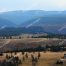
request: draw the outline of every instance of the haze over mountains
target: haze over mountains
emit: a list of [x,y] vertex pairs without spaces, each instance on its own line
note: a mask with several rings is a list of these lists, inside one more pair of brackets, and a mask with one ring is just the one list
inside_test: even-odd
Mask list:
[[[54,33],[58,33],[66,34],[66,29],[65,31],[66,28],[64,28],[62,27],[65,26],[66,26],[66,11],[50,11],[36,10],[32,10],[28,11],[15,11],[5,12],[0,14],[0,27],[4,27],[2,26],[9,27],[19,27],[23,28],[21,27],[28,29],[32,31],[33,30],[34,32],[34,28],[36,32],[37,31],[37,28],[38,30],[41,31],[43,30],[43,32],[49,32]],[[62,30],[59,32],[59,28],[60,29],[63,28]],[[41,28],[39,30],[38,28],[38,27]],[[32,29],[30,29],[31,26]]]

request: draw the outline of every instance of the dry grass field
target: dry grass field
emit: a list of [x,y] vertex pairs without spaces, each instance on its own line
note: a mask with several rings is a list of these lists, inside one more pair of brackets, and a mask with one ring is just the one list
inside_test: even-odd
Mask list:
[[30,48],[40,46],[38,45],[45,46],[46,44],[51,45],[57,45],[64,40],[60,39],[53,39],[39,38],[23,38],[21,39],[0,39],[0,45],[1,49],[0,50],[5,51],[12,50],[16,47],[20,49],[21,48]]
[[[66,58],[63,64],[56,64],[57,60],[61,59],[63,57],[66,52],[40,52],[41,55],[40,58],[36,64],[36,66],[66,66]],[[27,52],[28,56],[29,57],[24,59],[26,60],[21,62],[23,63],[18,66],[32,66],[31,55],[32,54],[35,56],[33,57],[37,57],[38,56],[38,52],[33,52],[35,53],[31,52],[32,53]],[[22,60],[23,56],[25,57],[26,51],[24,55],[20,54],[22,53],[17,53],[18,57]],[[10,55],[9,52],[8,54]],[[4,56],[5,58],[5,53]],[[14,53],[13,54],[14,56]]]
[[[48,52],[44,53],[46,52],[41,52],[41,56],[36,65],[37,66],[66,66],[66,60],[63,65],[59,65],[61,64],[57,65],[56,62],[57,60],[61,59],[64,55],[65,52],[56,52],[58,53],[54,52]],[[30,57],[30,52],[29,54],[29,58],[24,61],[22,65],[19,66],[32,66],[31,58]],[[37,58],[37,52],[36,52],[34,54]]]
[[[35,46],[40,44],[40,45],[50,44],[50,45],[56,45],[56,44],[59,44],[59,42],[62,42],[63,41],[62,39],[60,40],[60,39],[45,39],[45,38],[28,38],[28,39],[27,38],[23,38],[23,39],[0,39],[0,45],[2,49],[1,49],[1,52],[2,50],[4,51],[5,50],[13,49],[16,46],[19,47],[19,48],[22,47],[23,48],[23,47],[31,47],[31,46]],[[64,55],[66,52],[40,52],[41,56],[37,63],[36,63],[36,66],[66,66],[66,60],[64,61],[63,65],[58,64],[58,65],[56,64],[57,60],[61,59]],[[22,61],[22,64],[18,66],[32,66],[32,61],[31,61],[31,54],[33,54],[36,58],[38,54],[38,52],[33,53],[32,51],[31,53],[28,53],[28,52],[27,53],[28,53],[28,58],[25,58],[25,61]],[[19,57],[22,60],[23,55],[21,53],[17,53],[17,54]],[[1,55],[0,60],[2,60],[3,58],[5,58],[5,53],[3,57]],[[3,49],[4,49],[4,50]],[[26,53],[26,52],[25,53]],[[14,54],[13,55],[14,55]]]
[[63,39],[55,39],[51,38],[53,39],[49,38],[51,39],[43,38],[23,38],[21,39],[0,39],[0,44],[1,42],[5,43],[5,41],[12,40],[9,42],[21,43],[25,43],[38,42],[44,42],[42,41],[46,42],[49,41],[47,42],[56,41],[61,41]]

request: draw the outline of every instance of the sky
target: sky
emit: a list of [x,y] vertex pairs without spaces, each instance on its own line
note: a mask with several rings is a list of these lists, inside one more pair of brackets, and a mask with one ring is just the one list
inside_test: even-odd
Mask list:
[[62,11],[66,10],[66,0],[0,0],[0,12],[10,11],[21,10],[39,10],[52,11]]

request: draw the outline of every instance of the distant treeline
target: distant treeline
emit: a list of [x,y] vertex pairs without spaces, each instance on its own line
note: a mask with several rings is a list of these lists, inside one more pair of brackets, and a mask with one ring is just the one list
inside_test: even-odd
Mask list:
[[49,34],[45,36],[41,36],[33,37],[31,38],[55,38],[62,39],[66,39],[66,35],[54,34],[50,34],[52,35]]
[[40,35],[36,37],[37,36],[32,36],[32,38],[64,38],[65,39],[66,38],[66,34],[57,33],[53,33],[45,32],[43,28],[42,27],[34,26],[32,27],[27,28],[23,27],[17,27],[19,28],[13,27],[7,27],[3,29],[0,30],[0,37],[5,37],[9,38],[7,37],[18,36],[24,34],[42,34],[46,33],[48,35],[44,36],[46,35],[42,36],[44,35],[40,36]]
[[55,52],[66,51],[66,45],[53,45],[55,46],[51,45],[52,46],[47,45],[44,47],[43,47],[40,45],[34,48],[20,48],[22,49],[17,48],[16,50],[10,50],[9,52],[9,50],[4,53],[13,52],[39,52],[37,51],[41,52],[44,51],[44,52],[48,51]]
[[20,39],[24,37],[29,38],[55,38],[62,39],[66,39],[66,35],[62,35],[56,34],[48,35],[44,36],[46,35],[42,36],[44,35],[40,36],[30,36],[30,35],[29,33],[26,37],[24,33],[24,36],[14,35],[13,33],[14,36],[9,35],[5,36],[0,36],[0,39],[14,39],[12,38]]

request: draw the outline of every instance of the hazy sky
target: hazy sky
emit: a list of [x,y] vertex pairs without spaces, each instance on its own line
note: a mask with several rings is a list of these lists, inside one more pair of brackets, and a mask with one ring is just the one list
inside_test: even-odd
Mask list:
[[61,10],[66,10],[66,0],[0,0],[0,12],[8,11],[19,10],[52,10],[50,11],[54,10],[63,11]]

